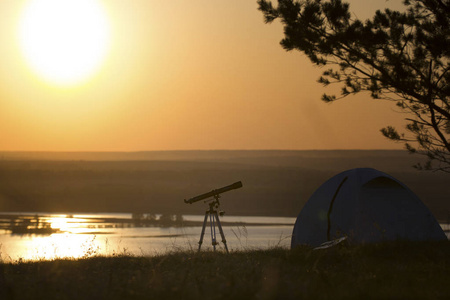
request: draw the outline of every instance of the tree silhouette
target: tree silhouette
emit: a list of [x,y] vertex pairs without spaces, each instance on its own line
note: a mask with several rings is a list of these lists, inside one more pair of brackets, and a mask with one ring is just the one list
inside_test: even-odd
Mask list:
[[394,101],[401,111],[406,113],[406,133],[399,133],[392,125],[381,129],[382,134],[391,140],[404,143],[407,150],[411,152],[426,155],[426,163],[415,165],[419,169],[429,169],[450,172],[450,71],[450,0],[404,0],[405,12],[391,10],[377,11],[372,19],[362,21],[352,16],[349,10],[349,4],[336,0],[323,1],[319,0],[278,0],[278,6],[274,7],[270,1],[258,0],[259,10],[263,12],[267,24],[279,18],[284,26],[284,37],[281,42],[281,46],[288,51],[296,49],[306,54],[311,62],[319,66],[328,66],[318,81],[326,86],[332,83],[342,84],[342,88],[339,96],[323,94],[322,100],[332,102],[360,92],[369,92],[372,98]]

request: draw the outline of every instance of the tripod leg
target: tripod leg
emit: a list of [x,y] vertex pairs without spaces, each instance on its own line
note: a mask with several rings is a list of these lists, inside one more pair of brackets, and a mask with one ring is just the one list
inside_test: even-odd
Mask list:
[[205,212],[205,215],[203,224],[201,233],[199,242],[197,243],[199,244],[198,251],[200,251],[201,246],[203,242],[204,232],[205,234],[205,228],[207,220],[207,219],[209,212],[207,212],[209,211]]
[[214,251],[216,251],[216,246],[217,244],[216,240],[215,223],[215,215],[210,212],[210,230],[212,243]]
[[218,226],[222,239],[222,241],[225,247],[227,253],[229,253],[227,245],[227,242],[221,225],[219,217],[217,213],[217,211],[215,211],[214,214],[215,214],[215,218],[217,219]]

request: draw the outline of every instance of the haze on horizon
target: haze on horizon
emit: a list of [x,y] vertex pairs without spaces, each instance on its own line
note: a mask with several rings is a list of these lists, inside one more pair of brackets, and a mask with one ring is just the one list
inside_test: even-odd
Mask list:
[[[322,71],[311,64],[305,56],[298,52],[285,52],[278,43],[284,35],[280,24],[265,25],[255,0],[207,1],[137,1],[99,0],[109,25],[107,49],[98,61],[99,67],[83,80],[73,84],[62,84],[50,81],[33,71],[24,57],[21,41],[20,28],[29,1],[0,1],[0,114],[1,134],[0,151],[106,151],[246,149],[398,149],[403,148],[383,137],[378,130],[388,125],[403,127],[402,117],[391,103],[372,100],[368,94],[357,95],[332,104],[324,104],[319,98],[326,90],[329,94],[334,87],[325,88],[316,82]],[[402,9],[401,0],[377,0],[371,1],[351,0],[351,10],[360,18],[371,17],[376,9],[390,8]],[[70,36],[65,40],[72,42]]]

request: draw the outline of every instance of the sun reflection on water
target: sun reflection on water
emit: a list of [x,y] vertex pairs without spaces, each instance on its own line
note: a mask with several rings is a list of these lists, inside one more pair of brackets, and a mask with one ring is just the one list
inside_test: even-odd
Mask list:
[[52,217],[48,219],[48,222],[51,223],[51,228],[56,229],[57,229],[62,232],[77,233],[84,233],[89,232],[89,231],[85,229],[89,226],[88,223],[89,219],[85,219],[73,218],[73,216],[67,216],[63,215],[65,216],[60,216]]
[[[44,213],[10,213],[8,214],[0,214],[0,262],[13,262],[44,260],[85,258],[97,255],[110,256],[126,254],[151,256],[176,250],[182,250],[193,251],[197,249],[201,225],[204,216],[185,216],[187,222],[193,222],[198,225],[190,225],[176,226],[172,224],[162,226],[151,222],[147,224],[138,221],[130,214],[105,214],[71,215]],[[290,236],[293,226],[268,226],[246,227],[249,233],[248,237],[234,236],[231,226],[244,226],[242,225],[229,225],[223,227],[228,240],[228,245],[231,250],[246,247],[267,247],[274,244],[287,246],[290,242],[279,237],[283,236]],[[205,241],[202,250],[212,250],[212,244]],[[232,222],[241,222],[240,217],[226,217]],[[259,224],[262,220],[255,218],[254,222]],[[267,220],[279,224],[280,220]],[[294,219],[286,221],[294,224]]]
[[71,258],[75,259],[84,257],[88,257],[97,254],[100,250],[100,246],[95,235],[83,235],[63,233],[61,234],[53,234],[49,236],[37,236],[33,238],[31,247],[28,251],[28,257],[33,257],[33,259],[41,259],[50,260],[62,258]]
[[[3,216],[1,224],[4,232],[0,241],[0,261],[15,261],[15,258],[29,260],[49,260],[69,258],[72,259],[83,258],[99,254],[106,255],[105,246],[106,239],[105,234],[113,233],[105,227],[104,219],[94,216],[79,216],[55,214],[45,214],[41,215],[23,213],[25,214],[15,214]],[[103,238],[97,238],[97,234],[102,234]]]

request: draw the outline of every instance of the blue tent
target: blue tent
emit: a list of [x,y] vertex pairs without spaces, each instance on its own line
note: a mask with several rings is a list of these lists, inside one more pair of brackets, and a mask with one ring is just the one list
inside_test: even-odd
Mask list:
[[447,237],[434,217],[428,209],[422,202],[406,185],[389,175],[371,168],[359,168],[345,171],[331,178],[319,187],[309,199],[298,216],[294,228],[291,243],[291,247],[304,244],[316,247],[325,242],[345,236],[350,242],[361,243],[367,243],[391,240],[412,240],[416,241],[431,240],[446,240]]

